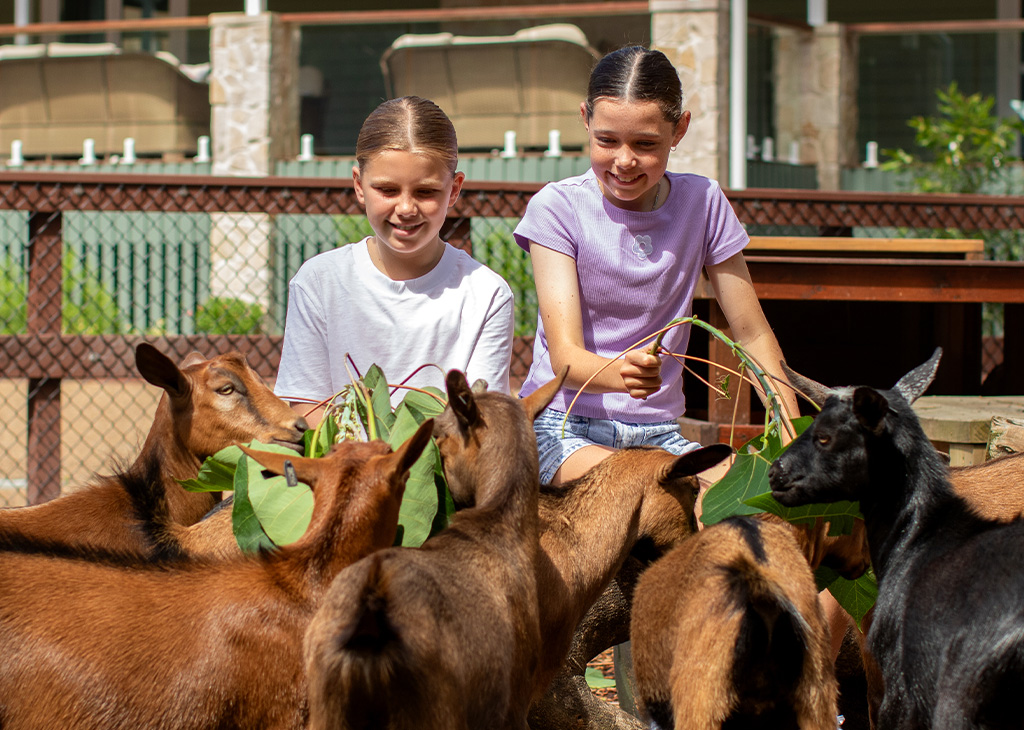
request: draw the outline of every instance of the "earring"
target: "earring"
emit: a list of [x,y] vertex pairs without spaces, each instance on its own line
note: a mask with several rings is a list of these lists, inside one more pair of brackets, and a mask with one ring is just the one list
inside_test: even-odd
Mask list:
[[670,151],[674,152],[677,149],[676,146],[671,146]]

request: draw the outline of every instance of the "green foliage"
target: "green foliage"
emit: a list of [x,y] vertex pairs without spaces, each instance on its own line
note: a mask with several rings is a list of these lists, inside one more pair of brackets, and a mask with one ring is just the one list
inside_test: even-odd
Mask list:
[[0,262],[0,334],[8,335],[25,333],[27,327],[26,314],[26,286],[25,273],[14,257],[7,255]]
[[[244,456],[237,446],[221,450],[205,460],[197,477],[180,483],[189,491],[234,491],[233,528],[236,540],[244,551],[269,549],[295,541],[305,532],[311,517],[314,496],[306,485],[288,487],[284,477],[265,478],[255,461]],[[372,438],[381,438],[395,449],[407,440],[424,420],[440,414],[445,405],[443,394],[436,388],[408,392],[396,408],[391,407],[389,386],[380,368],[374,365],[360,381],[340,392],[317,428],[308,430],[304,436],[305,456],[318,459],[328,453],[334,443],[344,439],[362,437],[352,432],[352,423],[345,423],[346,414],[358,413],[363,431]],[[397,545],[416,546],[446,526],[454,509],[441,468],[440,453],[432,441],[411,469],[400,510]],[[287,448],[251,442],[252,449],[293,453]]]
[[335,229],[337,233],[338,247],[355,241],[359,241],[368,236],[373,235],[373,231],[367,218],[363,215],[337,215],[332,217]]
[[512,232],[519,219],[487,218],[475,220],[473,235],[473,257],[503,277],[514,294],[515,302],[514,336],[518,337],[535,335],[538,310],[537,296],[529,254],[515,243]]
[[263,334],[263,322],[264,310],[260,304],[229,297],[211,297],[206,303],[197,307],[195,318],[195,328],[197,333],[210,334]]
[[121,317],[117,304],[112,294],[104,289],[95,271],[78,263],[69,252],[64,254],[62,278],[62,329],[65,334],[76,335],[125,334],[127,328]]
[[890,159],[881,165],[884,170],[910,170],[915,173],[914,181],[915,189],[920,192],[977,193],[1003,176],[1006,164],[1017,159],[1009,153],[1019,134],[1024,133],[1024,123],[1019,119],[1005,119],[992,116],[994,98],[977,93],[965,96],[954,81],[946,90],[937,90],[939,116],[916,116],[907,123],[916,130],[915,141],[925,154],[919,155],[900,149],[884,151]]
[[584,676],[588,686],[592,689],[598,689],[615,687],[616,683],[614,679],[610,679],[604,676],[596,667],[586,667]]

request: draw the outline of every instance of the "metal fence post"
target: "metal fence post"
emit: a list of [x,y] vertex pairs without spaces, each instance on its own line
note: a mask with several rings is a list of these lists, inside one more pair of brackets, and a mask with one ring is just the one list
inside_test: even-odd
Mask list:
[[[59,211],[31,213],[29,220],[28,288],[27,299],[27,337],[60,336],[62,323],[62,215]],[[29,504],[37,504],[59,496],[61,471],[61,379],[43,376],[29,379],[28,385],[27,478],[27,496]]]

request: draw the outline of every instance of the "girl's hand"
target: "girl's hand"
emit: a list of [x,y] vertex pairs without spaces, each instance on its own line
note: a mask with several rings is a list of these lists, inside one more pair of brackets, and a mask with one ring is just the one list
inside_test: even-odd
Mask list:
[[632,398],[645,399],[659,390],[662,384],[660,372],[661,364],[661,359],[646,350],[633,350],[626,353],[619,372],[627,392]]

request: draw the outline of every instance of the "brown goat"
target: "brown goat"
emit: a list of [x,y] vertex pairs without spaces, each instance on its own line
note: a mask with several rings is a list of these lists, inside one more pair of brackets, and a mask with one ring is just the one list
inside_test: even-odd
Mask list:
[[498,392],[472,393],[462,374],[454,370],[447,375],[448,406],[436,420],[435,435],[453,500],[460,506],[447,527],[415,549],[393,548],[372,554],[339,574],[306,634],[306,654],[310,691],[310,728],[334,728],[465,730],[475,728],[524,730],[539,651],[538,597],[534,568],[537,550],[539,470],[532,420],[542,410],[564,380],[565,373],[520,401]]
[[732,453],[731,446],[716,444],[678,456],[659,448],[641,447],[618,450],[577,479],[559,487],[543,487],[540,502],[540,551],[537,562],[537,581],[540,593],[540,620],[543,648],[535,689],[543,693],[564,662],[580,620],[612,580],[639,541],[652,559],[696,532],[694,507],[699,487],[697,474],[721,462]]
[[689,538],[645,572],[637,584],[632,610],[631,635],[638,706],[653,725],[668,730],[717,730],[729,722],[752,728],[798,727],[802,730],[835,730],[837,711],[837,687],[829,645],[829,632],[811,569],[791,527],[768,519],[734,517],[712,526]]
[[197,522],[215,505],[218,497],[210,493],[186,492],[177,481],[196,477],[203,459],[230,445],[255,439],[300,448],[307,423],[269,389],[240,353],[232,352],[205,361],[197,352],[187,357],[180,368],[150,344],[144,342],[136,347],[136,365],[143,378],[164,390],[153,423],[138,457],[125,469],[39,506],[0,509],[0,535],[13,535],[103,549],[152,554],[156,548],[140,517],[151,510],[154,499],[165,499],[168,520],[185,525]]
[[[299,479],[314,488],[315,502],[311,524],[302,538],[273,552],[227,560],[155,564],[150,561],[65,549],[61,554],[45,544],[6,540],[0,567],[0,721],[4,730],[35,730],[41,728],[125,730],[129,728],[295,730],[306,726],[308,711],[302,657],[302,636],[331,581],[344,566],[394,541],[400,503],[409,469],[429,441],[432,424],[429,420],[394,454],[384,442],[345,442],[321,459],[290,458]],[[245,451],[266,468],[281,474],[289,457],[274,453]]]

